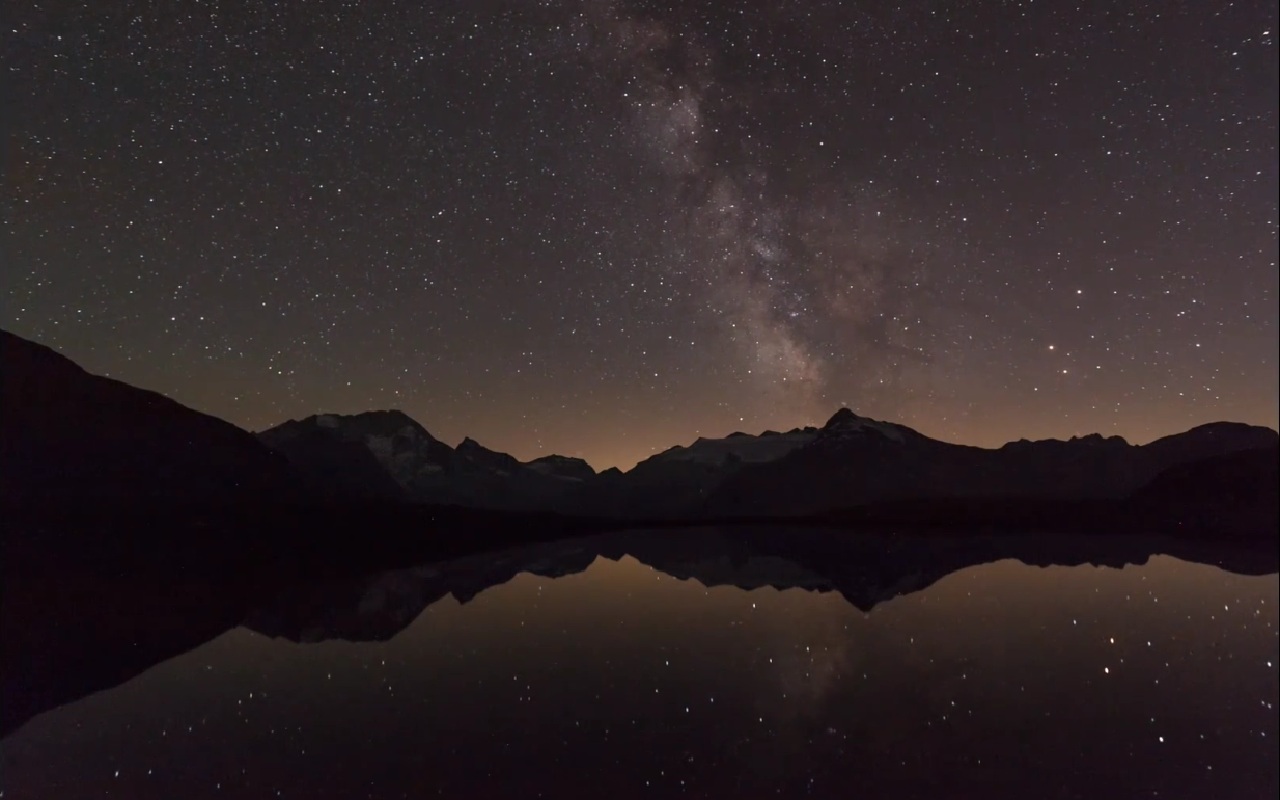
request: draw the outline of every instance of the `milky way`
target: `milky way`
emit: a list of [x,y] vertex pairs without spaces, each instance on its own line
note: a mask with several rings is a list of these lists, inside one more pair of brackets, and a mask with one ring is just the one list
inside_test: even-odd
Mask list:
[[[734,112],[746,108],[766,117],[786,108],[755,86],[736,86],[722,75],[715,48],[700,41],[697,34],[662,21],[627,16],[615,3],[586,3],[579,40],[587,43],[591,59],[619,84],[633,121],[637,149],[670,179],[661,187],[671,212],[661,220],[665,252],[658,251],[663,270],[713,314],[753,387],[770,406],[807,420],[829,411],[827,361],[845,355],[854,368],[851,384],[861,396],[871,380],[882,381],[886,362],[923,363],[923,348],[877,336],[875,322],[894,319],[908,307],[898,299],[920,283],[920,271],[898,252],[891,263],[883,243],[889,222],[873,211],[879,198],[861,187],[835,188],[825,174],[834,166],[810,159],[803,182],[790,188],[773,180],[768,152],[777,141],[806,137],[807,122],[796,121],[794,130],[774,129],[734,119]],[[820,139],[807,147],[819,152],[826,144]]]
[[0,324],[101,371],[254,429],[315,413],[400,407],[451,444],[467,435],[527,459],[553,450],[621,466],[695,436],[821,423],[839,404],[949,440],[980,444],[1099,431],[1141,441],[1218,418],[1277,425],[1277,68],[1274,2],[1158,7],[1125,2],[1069,7],[1051,3],[675,3],[573,0],[358,4],[324,0],[302,6],[192,1],[125,9],[67,2],[14,8],[3,55],[11,87]]

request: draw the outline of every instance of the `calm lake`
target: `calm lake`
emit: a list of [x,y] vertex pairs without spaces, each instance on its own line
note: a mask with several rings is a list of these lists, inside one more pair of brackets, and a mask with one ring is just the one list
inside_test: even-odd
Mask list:
[[924,544],[878,543],[836,565],[821,547],[799,553],[733,544],[724,531],[711,534],[642,533],[527,548],[287,590],[229,630],[122,683],[36,715],[0,742],[2,797],[13,798],[767,797],[1273,798],[1280,786],[1277,752],[1277,574],[1244,574],[1155,552],[1138,564],[1029,566],[988,543],[941,556]]

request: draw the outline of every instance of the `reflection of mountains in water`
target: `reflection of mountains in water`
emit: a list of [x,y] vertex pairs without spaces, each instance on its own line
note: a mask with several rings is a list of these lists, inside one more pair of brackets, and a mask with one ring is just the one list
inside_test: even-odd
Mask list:
[[732,586],[748,591],[763,588],[835,592],[864,613],[896,597],[917,592],[960,569],[1011,558],[1033,566],[1122,566],[1145,563],[1152,555],[1165,554],[1187,561],[1210,564],[1238,574],[1264,575],[1278,570],[1275,549],[1231,548],[1189,540],[1073,534],[1028,536],[932,537],[862,534],[801,528],[710,528],[699,531],[635,531],[540,544],[391,571],[290,591],[247,617],[245,627],[270,636],[306,643],[325,640],[373,641],[390,639],[413,622],[424,609],[448,595],[463,603],[524,573],[553,578],[584,572],[598,557],[616,561],[628,556],[676,579],[697,581],[707,587]]
[[163,557],[150,565],[125,559],[117,570],[107,567],[106,552],[89,551],[78,561],[58,561],[33,571],[5,560],[5,598],[0,607],[0,735],[6,735],[39,713],[122,683],[153,666],[195,648],[241,624],[266,635],[302,642],[326,640],[378,641],[393,638],[430,605],[448,594],[464,602],[525,572],[551,578],[583,572],[598,558],[618,560],[628,556],[675,578],[751,590],[767,587],[838,593],[864,612],[897,596],[924,589],[954,571],[1011,557],[1036,566],[1093,564],[1115,567],[1143,563],[1158,553],[1247,575],[1277,572],[1275,544],[1211,544],[1203,540],[1074,534],[976,536],[863,534],[801,527],[737,527],[621,532],[532,544],[436,561],[417,567],[362,574],[328,559],[330,579],[316,580],[311,569],[283,570],[266,562],[219,559],[207,553],[179,568]]

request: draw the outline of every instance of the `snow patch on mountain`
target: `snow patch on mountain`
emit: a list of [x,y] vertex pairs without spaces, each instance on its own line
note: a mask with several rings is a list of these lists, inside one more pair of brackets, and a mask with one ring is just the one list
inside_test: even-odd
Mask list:
[[824,438],[836,437],[840,438],[857,435],[878,434],[892,441],[900,443],[907,441],[907,433],[916,433],[906,427],[859,416],[846,408],[842,408],[831,418],[823,428]]
[[905,437],[901,431],[891,424],[863,418],[859,418],[856,422],[842,425],[830,432],[847,435],[855,434],[876,433],[896,442],[905,442]]

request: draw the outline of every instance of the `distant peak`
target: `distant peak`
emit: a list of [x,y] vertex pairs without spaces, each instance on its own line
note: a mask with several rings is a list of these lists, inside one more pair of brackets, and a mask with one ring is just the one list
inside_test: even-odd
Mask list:
[[476,454],[506,455],[505,453],[501,453],[486,447],[467,435],[459,444],[456,449],[458,452]]
[[1103,445],[1116,446],[1128,446],[1128,444],[1121,436],[1104,436],[1099,433],[1095,432],[1079,436],[1072,436],[1069,441],[1087,444],[1093,446]]
[[398,409],[387,409],[385,410],[374,410],[355,415],[358,418],[391,421],[417,425],[418,423],[406,413]]
[[842,407],[828,420],[824,427],[831,428],[858,421],[860,417],[847,407]]
[[584,459],[556,454],[551,454],[534,459],[525,465],[541,473],[583,480],[596,476],[595,471]]
[[399,422],[417,424],[413,419],[403,412],[397,409],[390,409],[386,410],[373,410],[352,414],[321,413],[308,418],[318,424],[329,426],[344,422],[360,420],[367,421],[380,421]]
[[315,415],[302,421],[304,424],[339,432],[343,435],[377,435],[382,436],[393,435],[408,428],[420,435],[432,438],[422,425],[399,409],[368,411],[350,415],[327,413]]
[[589,465],[583,458],[568,456],[557,454],[544,455],[526,463],[570,464]]
[[1229,432],[1231,433],[1272,431],[1268,428],[1240,422],[1224,421],[1216,421],[1198,425],[1191,428],[1186,433],[1198,432],[1205,433]]

